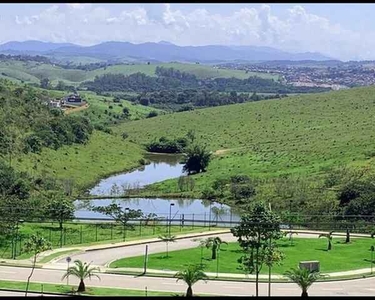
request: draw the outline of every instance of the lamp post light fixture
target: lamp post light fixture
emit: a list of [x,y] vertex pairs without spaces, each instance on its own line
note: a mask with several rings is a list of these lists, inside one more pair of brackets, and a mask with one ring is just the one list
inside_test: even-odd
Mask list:
[[169,234],[170,237],[171,234],[171,210],[172,206],[176,205],[174,203],[170,203],[169,218],[169,232],[168,230]]

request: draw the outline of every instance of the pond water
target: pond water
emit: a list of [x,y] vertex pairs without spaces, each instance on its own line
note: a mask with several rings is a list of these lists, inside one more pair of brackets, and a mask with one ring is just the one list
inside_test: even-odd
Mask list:
[[167,179],[175,178],[183,175],[183,164],[180,163],[183,157],[179,155],[147,154],[146,157],[151,163],[143,166],[131,172],[127,173],[118,174],[102,180],[93,188],[90,191],[90,195],[111,195],[111,191],[115,183],[120,190],[124,189],[143,187],[143,186],[154,183],[163,181]]
[[[155,213],[158,217],[165,218],[169,218],[170,211],[172,220],[191,220],[206,222],[204,220],[213,222],[218,221],[235,221],[239,220],[238,215],[228,206],[206,200],[196,199],[188,199],[136,198],[126,198],[122,199],[109,199],[75,200],[76,207],[75,218],[92,218],[111,219],[101,213],[90,211],[89,205],[98,206],[104,206],[116,203],[124,208],[135,209],[141,209],[144,214]],[[154,183],[184,175],[182,171],[183,166],[180,162],[183,156],[175,155],[170,155],[148,154],[146,157],[151,163],[135,170],[131,172],[115,175],[100,181],[95,187],[90,190],[90,195],[110,195],[114,193],[113,186],[116,185],[119,189],[121,194],[121,188],[141,188],[148,184]],[[191,223],[189,221],[185,224]]]

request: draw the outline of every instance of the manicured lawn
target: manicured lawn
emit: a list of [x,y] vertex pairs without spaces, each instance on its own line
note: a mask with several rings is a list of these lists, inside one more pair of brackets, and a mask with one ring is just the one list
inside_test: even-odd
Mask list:
[[[86,287],[86,292],[81,295],[111,296],[145,296],[145,291],[141,290],[137,290],[114,288]],[[39,283],[35,283],[31,282],[29,287],[29,291],[40,292],[43,284],[43,292],[59,293],[66,294],[72,292],[72,290],[76,290],[77,286],[59,284]],[[20,291],[24,291],[26,287],[26,282],[8,281],[4,280],[0,280],[0,289],[7,289]],[[172,296],[178,294],[178,293],[167,292],[151,291],[147,290],[147,296]]]
[[[80,223],[68,223],[64,225],[65,232],[63,235],[63,246],[83,246],[108,243],[122,242],[125,234],[125,241],[139,240],[156,237],[167,232],[167,226],[163,225],[154,225],[143,226],[136,225],[133,230],[128,229],[124,232],[123,226],[116,224],[104,223],[100,224]],[[32,256],[30,253],[23,253],[22,248],[24,243],[29,235],[38,232],[52,243],[52,249],[60,248],[60,231],[57,223],[25,223],[20,226],[19,237],[16,248],[17,254],[17,259],[26,259]],[[207,227],[187,226],[182,227],[171,225],[171,231],[174,235],[207,231]],[[0,257],[7,259],[11,257],[11,241],[0,239]],[[58,256],[59,254],[53,254]]]
[[[327,247],[327,240],[324,238],[319,239],[305,238],[293,238],[293,246],[286,238],[279,242],[280,249],[285,253],[286,258],[280,266],[276,266],[272,269],[272,273],[277,274],[282,274],[287,270],[293,267],[298,267],[300,261],[305,261],[316,260],[320,261],[321,272],[331,272],[351,270],[370,267],[371,253],[369,249],[375,242],[370,239],[351,239],[351,243],[345,245],[345,238],[333,238],[332,251],[326,251]],[[165,258],[165,253],[161,253],[149,255],[148,264],[149,269],[173,270],[178,271],[190,264],[200,264],[201,249],[197,246],[196,248],[174,251],[169,252],[169,258]],[[242,250],[237,243],[230,243],[227,245],[223,244],[219,256],[219,273],[244,273],[238,269],[239,264],[236,260],[242,256]],[[114,268],[127,267],[139,268],[143,267],[144,257],[140,257],[124,258],[111,263],[110,267]],[[217,260],[211,260],[211,250],[204,248],[203,253],[203,258],[204,270],[208,272],[216,272],[217,268]],[[265,266],[260,273],[266,274],[269,272]]]

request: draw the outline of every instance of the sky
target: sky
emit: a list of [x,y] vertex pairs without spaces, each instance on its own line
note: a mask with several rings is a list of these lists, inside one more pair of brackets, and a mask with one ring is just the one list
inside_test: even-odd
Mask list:
[[135,43],[167,41],[180,46],[223,45],[238,45],[267,46],[291,52],[319,52],[328,56],[342,60],[375,60],[375,4],[297,4],[249,4],[245,3],[229,4],[187,4],[147,4],[143,3],[119,4],[98,3],[92,4],[49,4],[0,4],[0,44],[10,41],[38,40],[52,42],[68,42],[80,45],[92,45],[107,41],[125,41]]

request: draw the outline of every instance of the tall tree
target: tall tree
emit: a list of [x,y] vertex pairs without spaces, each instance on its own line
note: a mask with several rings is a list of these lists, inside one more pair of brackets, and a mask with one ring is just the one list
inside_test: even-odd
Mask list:
[[205,172],[208,166],[211,159],[211,152],[210,152],[203,146],[196,144],[188,147],[186,151],[186,156],[185,163],[183,167],[183,171],[188,173],[189,174],[194,173]]
[[133,224],[129,224],[129,220],[134,219],[140,218],[144,216],[143,212],[140,209],[136,210],[131,209],[127,210],[128,209],[123,209],[122,207],[115,203],[113,203],[107,206],[95,206],[91,208],[93,211],[101,213],[111,217],[115,222],[122,224],[122,225],[124,229],[124,241],[125,239],[125,231],[128,226],[131,230],[133,228]]
[[60,235],[60,247],[62,247],[63,241],[63,226],[64,222],[68,221],[73,219],[74,217],[75,208],[73,202],[69,199],[66,196],[63,192],[59,191],[48,191],[46,196],[50,199],[46,206],[46,216],[51,219],[56,221],[59,223]]
[[243,214],[239,225],[231,229],[232,234],[238,238],[238,242],[245,253],[239,260],[244,270],[250,273],[255,273],[256,277],[256,297],[259,293],[259,274],[264,264],[267,260],[270,246],[270,239],[275,242],[283,236],[283,235],[280,229],[280,218],[262,203],[255,203],[249,212]]
[[51,243],[41,236],[33,234],[25,243],[24,247],[24,251],[27,252],[31,252],[33,255],[33,260],[32,269],[30,274],[28,277],[25,294],[25,296],[27,296],[30,280],[33,274],[35,267],[37,258],[40,253],[48,250],[52,249],[51,244]]

